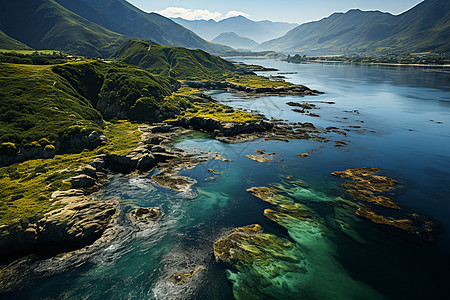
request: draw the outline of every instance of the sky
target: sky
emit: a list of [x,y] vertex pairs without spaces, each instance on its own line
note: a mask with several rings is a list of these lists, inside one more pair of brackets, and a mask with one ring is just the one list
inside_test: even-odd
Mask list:
[[221,0],[217,1],[209,0],[191,0],[187,1],[175,0],[126,0],[147,12],[157,12],[168,17],[182,17],[186,19],[214,19],[217,21],[225,18],[239,15],[243,15],[253,20],[266,20],[291,22],[300,24],[305,22],[317,20],[330,15],[334,12],[345,12],[351,9],[358,8],[362,10],[378,10],[395,14],[399,14],[411,8],[423,0],[280,0],[276,1],[272,0]]

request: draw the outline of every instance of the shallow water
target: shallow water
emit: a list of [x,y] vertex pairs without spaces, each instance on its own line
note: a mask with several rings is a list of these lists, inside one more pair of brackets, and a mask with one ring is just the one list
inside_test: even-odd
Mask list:
[[[182,173],[199,181],[191,193],[177,193],[158,187],[147,177],[116,176],[112,179],[101,196],[120,200],[123,213],[120,224],[123,230],[112,244],[75,266],[63,271],[58,269],[58,263],[51,260],[39,262],[35,270],[37,278],[20,291],[6,295],[5,299],[231,299],[235,290],[245,290],[254,293],[264,290],[266,299],[275,295],[296,299],[445,299],[448,294],[450,239],[450,74],[431,69],[332,64],[293,64],[272,60],[247,60],[246,62],[277,68],[282,72],[299,72],[287,75],[287,80],[327,93],[317,97],[265,97],[254,99],[241,99],[229,93],[214,93],[216,99],[232,106],[262,112],[267,116],[295,122],[311,122],[320,127],[334,127],[362,126],[349,132],[346,137],[331,133],[327,138],[347,141],[348,145],[338,149],[332,144],[309,140],[285,142],[261,140],[231,145],[204,137],[181,140],[177,146],[185,149],[196,148],[223,153],[231,162],[209,161]],[[394,199],[415,212],[428,215],[440,221],[446,229],[436,244],[419,245],[402,240],[345,211],[330,207],[329,203],[336,203],[346,196],[340,185],[343,181],[329,174],[333,171],[362,166],[378,166],[387,175],[401,182],[403,187],[395,191]],[[234,228],[259,223],[266,232],[295,242],[295,256],[300,256],[305,270],[284,273],[276,277],[267,277],[267,266],[255,264],[227,272],[225,266],[214,261],[212,246],[214,241],[225,236]],[[281,182],[288,190],[288,201],[304,204],[318,220],[317,224],[289,222],[280,226],[263,217],[264,209],[273,207],[247,193],[246,188],[267,185]],[[136,206],[160,206],[164,214],[156,228],[137,233],[126,220],[125,213]],[[320,107],[316,112],[322,117],[316,118],[293,112],[285,103],[290,101],[310,101]],[[168,281],[169,276],[179,271],[188,272],[200,266],[207,267],[195,275],[189,284],[177,287]],[[261,149],[277,153],[274,161],[261,164],[244,157]],[[288,175],[308,183],[308,188],[290,186],[283,180]],[[336,217],[351,225],[352,233],[344,234],[335,223]],[[267,263],[272,267],[287,266],[281,259],[273,258]],[[211,176],[210,168],[224,172],[213,181],[204,181]],[[294,156],[311,150],[311,155],[305,158]],[[332,101],[336,104],[327,104],[313,101]]]

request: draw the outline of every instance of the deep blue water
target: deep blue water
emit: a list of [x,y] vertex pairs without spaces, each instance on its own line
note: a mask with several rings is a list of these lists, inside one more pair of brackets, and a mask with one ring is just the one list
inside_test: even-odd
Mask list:
[[[271,206],[245,192],[248,188],[276,183],[291,175],[308,183],[310,187],[300,190],[296,200],[306,205],[329,224],[333,217],[319,202],[345,196],[340,179],[330,176],[331,172],[352,167],[375,166],[381,168],[383,173],[401,182],[402,188],[396,191],[394,199],[412,211],[430,216],[440,221],[445,229],[438,243],[421,245],[405,241],[382,230],[370,223],[349,217],[354,229],[364,241],[364,245],[357,243],[332,226],[326,228],[324,241],[318,246],[317,253],[326,253],[320,257],[304,254],[312,262],[327,266],[322,277],[311,285],[308,299],[318,299],[317,289],[328,289],[324,298],[334,299],[345,298],[345,291],[325,281],[332,277],[353,281],[367,291],[367,297],[394,299],[444,299],[449,295],[450,217],[450,73],[433,69],[334,64],[293,64],[272,60],[246,60],[245,62],[278,68],[282,72],[298,72],[286,75],[288,81],[322,91],[324,95],[312,97],[270,97],[243,99],[228,93],[214,93],[216,99],[234,107],[261,112],[267,116],[294,122],[311,122],[320,127],[334,127],[362,126],[361,130],[351,130],[346,137],[331,133],[327,138],[348,141],[348,146],[337,149],[334,144],[308,140],[286,142],[261,140],[233,145],[220,143],[207,137],[181,140],[178,146],[185,149],[196,148],[223,153],[231,162],[209,161],[182,173],[199,181],[192,193],[177,193],[158,187],[147,177],[114,176],[101,197],[119,199],[124,213],[136,206],[160,206],[165,214],[156,228],[142,232],[132,231],[126,221],[120,222],[124,230],[111,245],[73,267],[60,271],[59,262],[51,260],[41,262],[35,268],[37,276],[24,290],[7,295],[8,299],[233,299],[232,285],[227,279],[224,265],[215,263],[212,251],[213,242],[226,235],[232,228],[257,223],[266,231],[289,239],[288,231],[263,217],[263,210]],[[207,270],[199,272],[188,285],[176,286],[167,281],[172,273],[191,270],[204,265]],[[316,112],[322,117],[316,118],[292,112],[288,101],[310,101],[320,107]],[[261,164],[244,157],[261,149],[277,153],[275,161]],[[209,167],[224,172],[213,181],[204,181],[210,176]],[[311,151],[311,156],[300,159],[294,155]],[[332,101],[336,104],[324,104],[316,101]]]

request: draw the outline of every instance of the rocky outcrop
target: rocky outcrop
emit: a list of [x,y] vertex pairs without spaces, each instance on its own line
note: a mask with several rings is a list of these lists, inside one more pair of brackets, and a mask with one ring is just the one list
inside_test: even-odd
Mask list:
[[273,161],[274,160],[273,156],[277,154],[273,153],[270,153],[268,154],[262,153],[258,155],[244,155],[248,158],[249,158],[254,161],[262,163],[267,162]]
[[131,222],[137,227],[141,230],[144,230],[153,227],[155,221],[156,221],[161,217],[162,213],[159,207],[147,208],[141,207],[133,210],[128,215]]
[[273,129],[273,124],[269,122],[262,120],[258,122],[236,123],[225,123],[213,118],[192,117],[194,118],[184,118],[174,121],[166,122],[169,124],[206,132],[211,132],[218,136],[227,136],[225,137],[233,136],[241,134],[250,133],[264,132]]
[[84,188],[88,188],[92,187],[96,184],[96,180],[93,178],[85,174],[82,174],[62,181],[70,183],[72,188],[77,189]]
[[301,85],[294,85],[278,87],[263,87],[259,88],[249,87],[243,85],[239,85],[228,82],[224,82],[206,81],[200,82],[184,81],[183,83],[191,88],[211,90],[224,90],[233,91],[244,92],[250,95],[257,96],[264,96],[269,95],[282,96],[295,95],[300,96],[315,95],[322,94],[322,92],[310,89],[305,86]]
[[89,196],[85,196],[82,190],[73,189],[68,191],[58,192],[53,195],[56,205],[62,206],[47,213],[39,220],[25,224],[1,228],[0,244],[0,248],[2,255],[2,259],[18,257],[32,253],[47,256],[51,256],[63,252],[75,250],[91,244],[99,238],[112,222],[116,212],[117,203],[113,202],[99,200]]
[[85,136],[81,135],[76,135],[56,141],[51,144],[47,144],[23,147],[14,152],[6,153],[0,153],[0,166],[4,166],[29,160],[38,159],[45,159],[53,157],[55,154],[63,152],[69,149],[77,149],[94,148],[106,142],[107,140],[106,136],[96,131],[94,131]]

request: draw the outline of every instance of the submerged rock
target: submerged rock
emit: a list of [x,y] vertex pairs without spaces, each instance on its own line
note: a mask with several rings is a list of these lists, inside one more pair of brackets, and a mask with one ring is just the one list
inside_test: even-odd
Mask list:
[[266,162],[272,161],[275,159],[271,156],[267,155],[246,155],[246,157],[257,162],[263,163]]
[[289,263],[296,263],[300,262],[300,258],[288,252],[293,248],[294,244],[288,240],[280,238],[272,234],[264,233],[262,227],[258,224],[254,224],[243,227],[234,229],[228,236],[214,243],[214,254],[216,261],[220,261],[234,265],[244,263],[250,263],[253,261],[258,261],[262,263],[266,260],[276,257],[277,259],[285,261]]
[[341,172],[332,172],[332,175],[345,179],[351,179],[352,181],[343,183],[342,185],[355,201],[364,202],[384,207],[396,209],[400,209],[401,208],[389,198],[381,195],[375,195],[378,194],[393,191],[399,184],[396,180],[383,176],[376,175],[374,174],[380,170],[379,168],[364,167],[362,168],[351,168]]
[[201,270],[205,270],[207,269],[203,266],[201,266],[195,270],[192,271],[187,273],[179,272],[174,274],[170,277],[170,281],[174,284],[176,285],[180,285],[188,283],[191,278],[198,272]]
[[156,221],[161,217],[162,213],[159,207],[155,207],[149,208],[140,207],[133,210],[128,215],[130,220],[133,224],[141,229],[145,229],[150,226],[151,227],[155,221]]
[[223,172],[212,169],[208,169],[208,172],[213,173],[211,174],[219,175],[223,174]]
[[403,209],[396,203],[386,195],[381,194],[393,191],[400,184],[396,180],[383,176],[376,175],[375,173],[381,170],[378,168],[364,167],[362,168],[351,168],[341,172],[333,172],[332,175],[345,179],[350,179],[354,181],[344,182],[341,186],[345,188],[347,192],[356,202],[362,204],[355,210],[355,214],[359,217],[375,224],[387,231],[393,233],[413,242],[429,242],[434,241],[437,234],[442,231],[442,227],[440,223],[427,216],[411,213],[405,208]]
[[188,177],[166,174],[159,174],[151,176],[152,180],[156,182],[159,185],[163,187],[177,191],[185,191],[189,190],[191,186],[197,183],[198,182],[194,179]]

